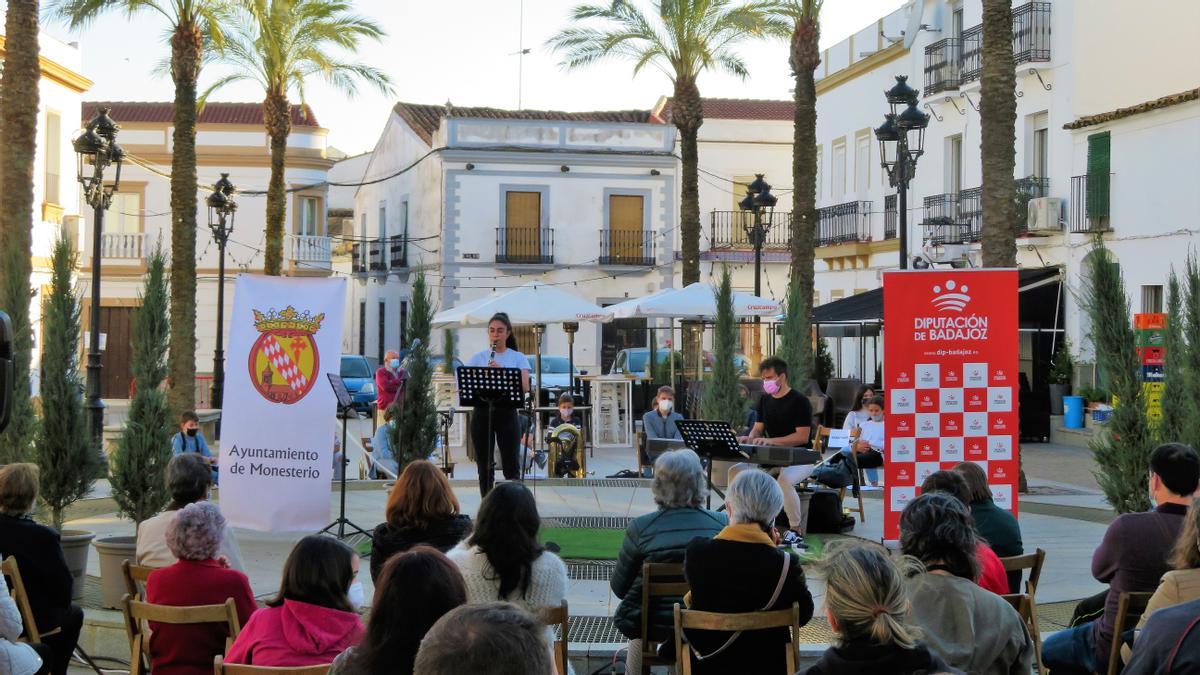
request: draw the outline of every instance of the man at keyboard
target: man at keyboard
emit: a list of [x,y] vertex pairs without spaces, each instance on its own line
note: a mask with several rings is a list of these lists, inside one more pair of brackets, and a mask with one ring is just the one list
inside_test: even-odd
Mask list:
[[[809,445],[812,421],[812,408],[808,398],[789,387],[787,377],[788,363],[777,357],[768,357],[760,363],[760,372],[764,394],[760,397],[756,410],[756,421],[749,434],[738,438],[739,443],[801,447]],[[802,505],[795,486],[810,476],[815,468],[815,464],[778,467],[777,480],[784,493],[784,509],[791,529],[783,537],[784,543],[802,543],[801,523]],[[737,463],[728,470],[728,480],[731,484],[738,472],[757,467],[754,463]]]

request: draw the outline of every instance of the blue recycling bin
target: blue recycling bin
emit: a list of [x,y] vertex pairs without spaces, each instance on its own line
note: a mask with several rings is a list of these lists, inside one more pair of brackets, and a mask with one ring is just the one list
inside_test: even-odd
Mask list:
[[1066,429],[1080,429],[1084,427],[1084,398],[1081,396],[1066,396],[1063,398],[1064,404],[1064,425]]

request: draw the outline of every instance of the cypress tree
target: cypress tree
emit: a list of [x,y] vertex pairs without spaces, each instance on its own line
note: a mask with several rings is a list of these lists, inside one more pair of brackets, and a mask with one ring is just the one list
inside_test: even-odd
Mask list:
[[[822,338],[818,337],[816,340],[814,376],[820,388],[825,391],[829,381],[833,377],[835,369],[835,364],[828,348],[826,341]],[[803,382],[797,380],[796,383],[803,387],[807,379]]]
[[[1182,401],[1194,406],[1200,399],[1200,262],[1194,256],[1189,256],[1185,266],[1186,288],[1183,303],[1182,333],[1187,339],[1186,348],[1183,352],[1182,368],[1188,375],[1184,381],[1186,388],[1182,393]],[[1200,415],[1194,412],[1186,417],[1186,424],[1182,427],[1180,439],[1195,448],[1200,448]]]
[[453,329],[445,328],[443,331],[443,374],[454,375],[454,361],[457,349],[456,334]]
[[94,480],[105,475],[105,458],[100,448],[94,446],[89,431],[83,397],[83,387],[79,373],[80,335],[81,328],[80,309],[72,284],[76,255],[70,240],[61,234],[53,246],[51,287],[42,318],[43,335],[42,370],[42,400],[43,418],[35,437],[36,457],[40,472],[40,497],[48,509],[53,527],[61,530],[66,507],[87,495]]
[[1190,422],[1188,418],[1194,414],[1191,409],[1192,402],[1185,398],[1191,388],[1189,381],[1191,374],[1184,366],[1187,356],[1187,344],[1183,337],[1184,307],[1183,289],[1177,276],[1173,270],[1168,278],[1167,297],[1167,324],[1164,336],[1165,359],[1164,364],[1165,379],[1162,400],[1163,417],[1156,429],[1156,436],[1160,442],[1184,441]]
[[160,249],[149,257],[140,307],[135,310],[133,318],[132,362],[135,390],[130,403],[129,418],[118,439],[112,475],[112,492],[120,513],[138,524],[159,512],[169,501],[164,479],[166,467],[172,457],[171,446],[172,427],[165,393],[160,386],[168,373],[166,359],[169,339],[168,288],[164,258]]
[[809,359],[812,355],[811,344],[811,329],[809,318],[804,316],[803,296],[799,280],[794,277],[789,284],[785,300],[785,314],[780,337],[780,346],[775,355],[785,360],[789,368],[789,382],[802,385],[812,377],[813,368]]
[[715,293],[716,297],[717,313],[713,339],[713,364],[711,377],[704,389],[702,404],[703,419],[726,421],[736,430],[745,422],[745,401],[739,396],[737,370],[734,361],[737,339],[737,327],[734,315],[731,276],[728,268],[723,266],[719,285]]
[[405,388],[405,395],[398,423],[393,427],[390,440],[397,460],[398,471],[402,471],[409,462],[427,457],[434,450],[437,434],[437,417],[435,395],[432,386],[432,370],[429,357],[429,345],[433,312],[432,299],[428,288],[424,271],[420,270],[416,274],[413,286],[412,310],[410,327],[412,338],[421,340],[412,350]]
[[33,343],[30,320],[30,305],[33,295],[27,270],[23,270],[21,264],[12,264],[24,254],[11,245],[0,245],[0,306],[10,317],[13,330],[13,371],[15,387],[11,393],[13,397],[10,423],[0,434],[0,464],[28,461],[33,455],[34,441],[38,424],[30,398],[30,368]]
[[1110,257],[1102,242],[1098,237],[1095,246],[1085,263],[1090,274],[1090,286],[1083,290],[1083,303],[1092,321],[1092,338],[1098,366],[1116,401],[1106,432],[1098,435],[1089,443],[1099,469],[1095,476],[1108,501],[1118,513],[1138,512],[1150,509],[1148,490],[1148,462],[1153,443],[1147,422],[1140,371],[1129,307],[1120,268]]

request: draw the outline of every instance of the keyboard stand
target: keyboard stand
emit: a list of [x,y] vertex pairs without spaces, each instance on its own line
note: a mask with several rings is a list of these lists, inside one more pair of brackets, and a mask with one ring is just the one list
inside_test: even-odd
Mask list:
[[706,472],[706,479],[709,491],[706,495],[706,508],[711,508],[711,493],[716,492],[723,501],[717,511],[723,510],[725,494],[712,483],[712,465],[714,457],[729,459],[740,457],[749,459],[742,451],[730,425],[723,421],[687,420],[677,420],[676,425],[686,445],[701,457],[707,459]]

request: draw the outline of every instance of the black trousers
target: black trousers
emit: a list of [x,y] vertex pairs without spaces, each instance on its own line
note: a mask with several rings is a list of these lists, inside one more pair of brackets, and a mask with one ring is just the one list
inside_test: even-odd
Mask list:
[[36,643],[31,645],[43,662],[41,668],[33,675],[51,675],[54,662],[54,655],[52,650],[47,645],[40,643]]
[[66,675],[71,658],[80,635],[84,618],[84,614],[81,608],[75,605],[71,605],[66,612],[61,624],[61,631],[52,635],[42,637],[42,643],[52,651],[52,661],[50,672],[54,675]]
[[[519,447],[520,427],[516,410],[512,409],[496,408],[492,415],[492,428],[495,445],[499,452],[501,466],[505,480],[515,480],[520,478],[520,468]],[[495,483],[494,470],[491,463],[493,454],[492,445],[488,438],[488,417],[487,408],[481,406],[472,414],[471,432],[475,450],[475,458],[479,476],[480,495],[486,496]]]

